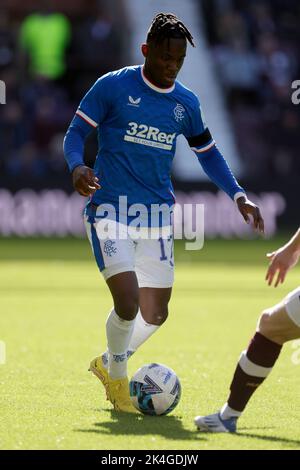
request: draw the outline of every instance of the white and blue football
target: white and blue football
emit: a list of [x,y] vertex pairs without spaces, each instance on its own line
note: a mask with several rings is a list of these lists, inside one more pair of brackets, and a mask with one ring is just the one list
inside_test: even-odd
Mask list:
[[154,363],[145,365],[136,371],[129,384],[130,391],[130,395],[133,405],[141,412],[148,415],[165,415],[173,411],[179,402],[181,394],[181,384],[175,372],[167,366],[161,364]]

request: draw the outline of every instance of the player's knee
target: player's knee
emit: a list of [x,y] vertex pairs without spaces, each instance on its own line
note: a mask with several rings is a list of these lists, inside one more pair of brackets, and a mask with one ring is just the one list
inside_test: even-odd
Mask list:
[[154,324],[161,325],[167,320],[168,316],[168,309],[166,308],[167,309],[163,309],[158,312],[157,313],[154,319]]
[[115,301],[115,310],[116,312],[120,317],[121,318],[125,320],[133,320],[136,316],[139,307],[138,302],[138,296],[130,297],[122,299]]
[[163,308],[162,306],[157,306],[156,308],[152,305],[153,306],[148,306],[148,308],[144,306],[141,312],[143,317],[148,324],[153,325],[160,326],[167,320],[168,314],[168,309],[167,307]]
[[165,308],[160,308],[153,312],[152,317],[151,324],[160,326],[167,320],[168,314],[168,309],[167,307]]
[[274,342],[281,344],[289,340],[288,334],[286,333],[274,318],[270,310],[263,311],[258,324],[258,331],[264,336]]
[[259,319],[258,326],[258,330],[261,334],[266,335],[270,334],[272,329],[271,327],[270,312],[269,313],[266,309],[265,311],[263,311]]

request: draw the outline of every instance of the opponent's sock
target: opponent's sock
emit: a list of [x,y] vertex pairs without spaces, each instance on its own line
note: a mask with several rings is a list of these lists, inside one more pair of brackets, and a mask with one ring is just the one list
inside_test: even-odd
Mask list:
[[222,408],[220,412],[221,419],[226,420],[233,417],[237,417],[237,418],[241,416],[242,412],[235,410],[228,406],[228,403],[225,403]]
[[[127,359],[135,353],[136,351],[148,338],[154,334],[161,325],[153,325],[148,323],[144,320],[140,310],[139,311],[135,319],[133,331],[130,342],[127,352]],[[102,354],[102,362],[104,367],[108,368],[108,351]]]
[[109,376],[113,379],[122,378],[127,376],[127,351],[128,347],[134,327],[135,319],[129,321],[121,319],[113,309],[109,315],[106,324],[106,329],[108,349],[108,370]]
[[[264,337],[261,333],[257,332],[252,339],[247,350],[242,352],[237,366],[233,378],[230,388],[231,392],[228,401],[221,410],[221,418],[226,419],[232,416],[237,416],[236,412],[242,412],[245,408],[249,400],[260,384],[264,381],[271,371],[280,353],[282,346]],[[235,414],[230,414],[231,409]]]

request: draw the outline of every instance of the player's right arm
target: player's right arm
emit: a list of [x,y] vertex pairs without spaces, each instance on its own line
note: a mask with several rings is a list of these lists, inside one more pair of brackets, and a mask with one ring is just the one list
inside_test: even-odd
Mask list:
[[300,255],[300,227],[292,238],[282,247],[275,251],[266,255],[271,261],[267,271],[266,278],[269,286],[272,285],[273,280],[277,273],[277,278],[274,287],[277,287],[279,283],[283,283],[285,279],[287,273],[292,267],[296,265],[299,259]]
[[82,100],[68,129],[64,139],[64,155],[70,171],[72,175],[74,189],[83,196],[88,196],[93,194],[97,190],[101,188],[95,175],[93,170],[85,165],[84,160],[84,146],[85,140],[92,130],[96,128],[104,120],[108,110],[109,105],[108,100],[108,87],[109,77],[106,75],[99,79],[87,93]]

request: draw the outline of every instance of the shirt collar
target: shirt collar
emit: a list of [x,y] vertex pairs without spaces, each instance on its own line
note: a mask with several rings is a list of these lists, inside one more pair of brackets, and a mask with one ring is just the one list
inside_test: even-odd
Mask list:
[[175,88],[175,82],[171,87],[167,88],[161,88],[155,85],[149,81],[146,77],[144,73],[144,67],[143,64],[140,68],[141,72],[141,76],[145,84],[152,89],[157,92],[162,93],[171,93]]

